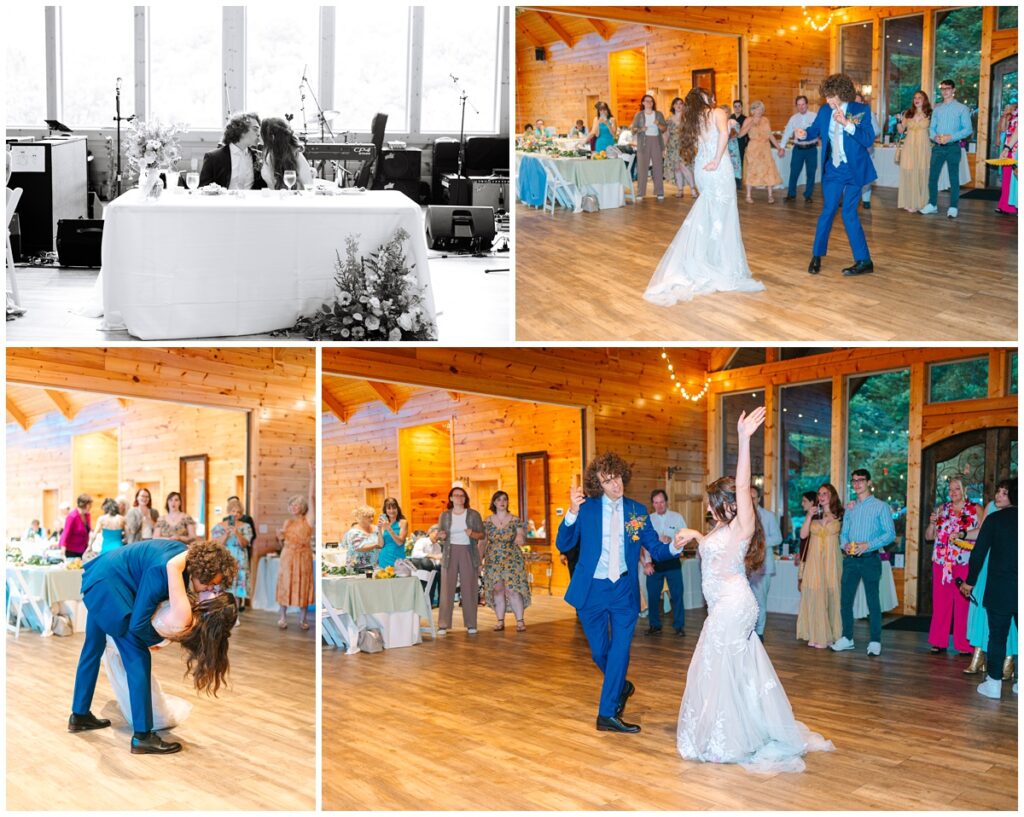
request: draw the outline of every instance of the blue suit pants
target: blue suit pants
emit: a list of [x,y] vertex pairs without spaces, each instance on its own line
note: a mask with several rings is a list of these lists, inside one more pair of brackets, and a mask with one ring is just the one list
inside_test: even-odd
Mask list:
[[630,592],[631,583],[636,584],[635,574],[627,574],[614,582],[604,579],[593,579],[586,602],[578,611],[580,621],[590,646],[594,662],[604,675],[598,713],[604,717],[614,717],[625,681],[629,663],[631,641],[637,621],[636,599]]
[[863,185],[856,183],[848,163],[844,162],[837,169],[830,161],[826,161],[822,182],[824,204],[822,212],[818,219],[813,251],[814,256],[826,256],[829,237],[835,216],[841,205],[844,225],[851,247],[855,261],[870,261],[870,254],[863,229],[859,219],[858,209]]

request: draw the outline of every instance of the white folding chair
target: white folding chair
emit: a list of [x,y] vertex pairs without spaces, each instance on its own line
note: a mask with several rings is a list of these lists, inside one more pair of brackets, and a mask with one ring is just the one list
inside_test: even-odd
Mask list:
[[635,206],[636,198],[634,185],[632,179],[632,169],[636,159],[635,153],[622,153],[620,156],[623,160],[626,166],[627,183],[626,185],[628,192],[626,196]]
[[[16,640],[20,636],[21,623],[24,618],[24,609],[26,602],[35,614],[45,635],[47,622],[43,612],[43,598],[32,593],[19,570],[7,570],[6,575],[8,590],[8,597],[6,607],[6,625],[7,631],[14,631]],[[15,622],[11,624],[11,611],[16,608]]]
[[420,632],[429,632],[432,638],[436,639],[436,632],[433,620],[433,609],[430,604],[431,593],[434,582],[438,579],[439,570],[433,570],[429,571],[420,569],[414,572],[415,577],[426,583],[424,591],[427,601],[428,608],[431,612],[428,618],[429,626],[426,627],[420,626]]
[[12,189],[6,188],[6,219],[5,223],[6,245],[6,272],[8,284],[12,294],[14,304],[20,308],[21,304],[10,238],[10,226],[23,191],[19,188]]
[[543,209],[547,209],[549,197],[551,202],[551,212],[553,217],[559,191],[564,190],[571,199],[575,201],[575,186],[565,180],[554,161],[546,157],[538,157],[545,171],[545,185]]
[[[343,625],[336,609],[327,598],[322,595],[321,600],[321,619],[328,618],[333,624],[338,637],[348,652],[356,645],[347,643],[346,633],[347,629]],[[329,635],[327,629],[323,627],[322,632],[325,640],[333,646],[337,647],[341,646]]]

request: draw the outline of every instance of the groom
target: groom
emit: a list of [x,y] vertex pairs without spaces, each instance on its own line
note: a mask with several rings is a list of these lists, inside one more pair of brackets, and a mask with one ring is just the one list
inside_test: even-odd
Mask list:
[[821,257],[827,255],[828,240],[835,215],[841,204],[843,221],[854,256],[854,264],[842,270],[843,276],[855,276],[873,272],[873,265],[858,214],[858,206],[862,189],[876,179],[877,175],[869,153],[874,143],[875,135],[869,106],[854,101],[856,93],[852,80],[844,74],[832,74],[822,82],[819,91],[828,104],[820,109],[812,125],[805,129],[795,129],[796,138],[802,142],[822,138],[822,185],[824,200],[823,210],[818,220],[811,261],[808,268],[809,274],[817,274],[821,267]]
[[627,699],[636,691],[633,683],[626,679],[631,641],[640,611],[638,572],[641,545],[657,561],[677,557],[682,548],[662,542],[654,529],[644,506],[640,503],[624,497],[624,489],[631,476],[630,466],[616,454],[607,452],[588,464],[584,480],[586,493],[579,487],[572,488],[569,510],[558,530],[556,546],[564,554],[579,545],[579,558],[565,597],[566,601],[575,607],[591,648],[593,659],[604,676],[596,725],[598,731],[633,733],[640,732],[640,726],[624,722],[621,718]]
[[[153,730],[150,648],[163,641],[152,626],[151,620],[161,602],[168,600],[168,561],[188,548],[179,541],[156,539],[119,547],[86,563],[82,583],[83,600],[88,611],[85,641],[80,656],[75,683],[72,711],[68,725],[70,733],[109,727],[110,720],[96,718],[90,710],[107,635],[111,636],[120,654],[127,675],[134,731],[130,750],[134,754],[167,754],[181,751],[181,743],[163,741]],[[208,590],[222,581],[221,574],[205,575],[204,565],[187,564],[185,580],[197,592]]]

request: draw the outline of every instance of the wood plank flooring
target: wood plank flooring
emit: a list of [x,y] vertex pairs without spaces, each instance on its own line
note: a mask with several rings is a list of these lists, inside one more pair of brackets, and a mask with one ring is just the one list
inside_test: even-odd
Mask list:
[[469,637],[456,612],[456,629],[435,642],[373,654],[346,655],[323,649],[323,806],[325,810],[405,809],[420,810],[919,809],[1017,809],[1017,698],[1006,683],[1001,702],[977,694],[975,677],[961,675],[967,659],[927,655],[926,634],[884,630],[882,657],[866,657],[867,622],[856,623],[857,650],[838,654],[811,649],[794,639],[795,617],[769,613],[766,646],[798,718],[833,741],[837,751],[808,755],[804,774],[755,775],[737,767],[683,761],[675,750],[676,721],[687,668],[703,619],[703,611],[687,611],[687,637],[643,635],[647,623],[641,619],[633,645],[630,675],[639,688],[627,707],[627,720],[643,725],[640,735],[599,734],[593,726],[600,684],[583,635],[562,599],[537,593],[526,615],[528,632],[491,632],[491,612],[480,608],[480,634]]
[[[463,257],[431,257],[431,279],[434,286],[439,338],[442,343],[453,345],[483,342],[504,343],[512,340],[512,274],[508,271],[510,260],[507,255],[485,258]],[[73,345],[92,345],[114,341],[140,342],[126,331],[102,331],[99,320],[79,316],[70,311],[90,299],[98,271],[47,267],[18,267],[17,271],[22,303],[27,311],[23,317],[6,323],[7,341],[20,344]],[[266,334],[221,338],[195,338],[222,344],[226,340],[238,342],[260,340],[285,341]],[[305,339],[294,337],[286,341],[306,344]]]
[[776,204],[767,204],[765,191],[755,191],[753,205],[739,199],[741,227],[750,268],[767,289],[759,293],[719,293],[667,308],[646,303],[641,296],[659,260],[692,206],[690,198],[676,199],[671,184],[662,203],[649,197],[638,204],[591,214],[558,210],[554,216],[519,204],[516,208],[517,283],[517,339],[529,341],[801,340],[840,341],[1009,341],[1017,339],[1017,219],[993,214],[994,202],[961,198],[959,219],[945,218],[945,207],[933,217],[907,213],[896,207],[897,190],[884,188],[874,190],[871,210],[860,213],[876,269],[875,274],[845,279],[840,271],[853,260],[840,218],[836,218],[828,254],[817,277],[806,272],[821,202],[820,189],[812,205],[805,205],[801,192],[796,202],[782,203],[783,191],[776,191]]
[[65,731],[83,636],[41,638],[36,632],[22,631],[20,638],[6,637],[6,713],[7,809],[13,810],[288,810],[315,809],[315,635],[298,630],[293,618],[288,631],[278,631],[274,612],[247,611],[230,641],[230,688],[215,698],[196,695],[192,687],[181,682],[184,664],[180,648],[172,646],[154,655],[154,671],[166,691],[186,698],[195,705],[189,717],[178,729],[160,734],[185,743],[182,751],[171,756],[131,755],[129,749],[131,731],[115,703],[105,672],[101,669],[92,712],[113,721],[111,728],[75,734]]

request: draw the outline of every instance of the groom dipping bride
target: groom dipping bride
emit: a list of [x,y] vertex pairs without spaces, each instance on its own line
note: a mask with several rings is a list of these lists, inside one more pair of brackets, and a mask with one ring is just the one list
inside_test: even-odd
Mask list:
[[88,611],[86,635],[77,670],[69,732],[77,732],[108,727],[111,720],[95,718],[90,709],[108,636],[112,639],[122,660],[129,693],[133,734],[130,747],[133,754],[167,754],[180,751],[181,743],[164,741],[155,733],[150,651],[166,639],[180,643],[187,653],[187,669],[197,690],[216,695],[228,672],[228,640],[238,615],[234,596],[222,590],[222,586],[232,586],[238,565],[225,546],[202,540],[187,546],[178,541],[155,539],[115,548],[86,563],[82,583],[83,600]]

